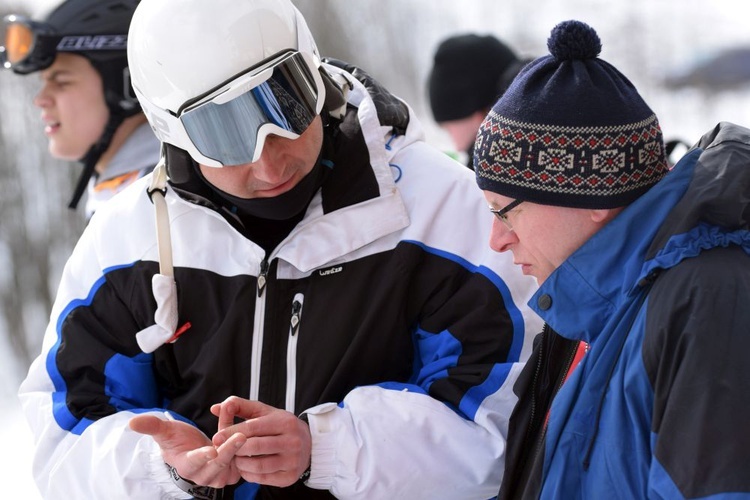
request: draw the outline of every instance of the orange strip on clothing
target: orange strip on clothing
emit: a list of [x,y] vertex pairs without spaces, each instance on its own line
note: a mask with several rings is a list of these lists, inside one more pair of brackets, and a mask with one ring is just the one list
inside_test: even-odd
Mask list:
[[106,190],[115,190],[122,185],[127,184],[134,180],[138,178],[139,171],[134,171],[99,183],[94,186],[94,191],[98,192]]
[[[585,341],[580,341],[570,365],[565,376],[561,385],[562,388],[569,378],[588,350],[588,345]],[[549,419],[550,411],[548,410],[545,420],[544,427],[546,427]]]
[[567,381],[573,371],[580,362],[586,353],[588,349],[588,345],[585,341],[580,341],[573,359],[566,375],[563,381],[563,386]]

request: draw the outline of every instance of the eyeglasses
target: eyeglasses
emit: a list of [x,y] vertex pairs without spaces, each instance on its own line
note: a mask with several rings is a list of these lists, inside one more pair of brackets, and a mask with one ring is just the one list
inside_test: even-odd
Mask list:
[[500,209],[494,209],[491,207],[489,208],[490,212],[494,214],[508,229],[512,231],[513,229],[507,214],[513,209],[523,202],[521,200],[517,199]]
[[0,47],[0,63],[5,69],[10,69],[19,74],[26,74],[43,70],[52,65],[58,52],[122,51],[126,51],[127,43],[127,34],[76,35],[72,34],[61,35],[55,32],[54,28],[44,23],[34,21],[23,16],[11,14],[1,19],[4,27],[4,38]]

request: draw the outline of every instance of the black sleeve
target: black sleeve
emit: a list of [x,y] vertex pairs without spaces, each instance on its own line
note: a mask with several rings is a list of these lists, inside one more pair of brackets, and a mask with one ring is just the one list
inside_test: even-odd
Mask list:
[[674,484],[685,497],[704,497],[721,493],[750,492],[750,316],[750,257],[737,247],[714,249],[682,262],[659,278],[650,294],[643,352],[644,364],[654,390],[652,430],[654,441],[651,483]]

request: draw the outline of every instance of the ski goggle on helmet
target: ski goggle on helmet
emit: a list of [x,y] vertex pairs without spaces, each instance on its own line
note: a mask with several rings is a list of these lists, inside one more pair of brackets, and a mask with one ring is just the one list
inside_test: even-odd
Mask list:
[[199,163],[213,167],[251,163],[259,160],[267,135],[274,135],[295,140],[305,131],[322,109],[325,96],[323,81],[311,56],[305,52],[289,51],[182,105],[175,115],[154,105],[135,87],[136,93],[158,137],[163,141],[184,149]]
[[3,44],[0,48],[0,62],[5,69],[10,69],[19,74],[26,74],[43,70],[52,65],[58,52],[124,51],[127,47],[127,34],[118,34],[80,35],[70,34],[62,35],[56,34],[54,28],[44,23],[32,20],[23,16],[12,14],[3,18],[3,27],[4,37]]

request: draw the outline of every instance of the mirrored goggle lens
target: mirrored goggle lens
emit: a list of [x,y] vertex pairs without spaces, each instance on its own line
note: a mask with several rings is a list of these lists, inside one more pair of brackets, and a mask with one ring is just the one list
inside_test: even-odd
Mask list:
[[56,53],[55,45],[60,38],[52,34],[52,29],[43,23],[36,22],[21,16],[9,15],[3,18],[4,35],[2,57],[4,67],[21,74],[25,74],[45,69],[51,65],[54,60]]
[[11,65],[17,64],[22,61],[30,55],[32,51],[34,42],[34,35],[29,26],[17,23],[13,23],[6,26],[4,44],[6,61]]
[[[227,102],[219,103],[213,101],[221,98],[221,93],[207,101],[188,108],[180,117],[188,136],[200,153],[225,165],[245,164],[253,161],[257,147],[262,149],[262,128],[269,127],[268,133],[286,132],[285,136],[295,138],[305,131],[317,114],[317,104],[319,93],[314,79],[302,55],[295,53],[274,66],[269,78],[246,92]],[[243,80],[240,76],[235,82]],[[228,90],[233,86],[229,83]]]

